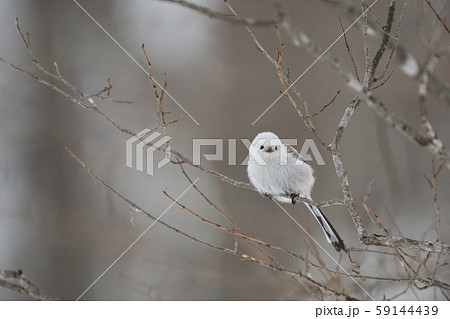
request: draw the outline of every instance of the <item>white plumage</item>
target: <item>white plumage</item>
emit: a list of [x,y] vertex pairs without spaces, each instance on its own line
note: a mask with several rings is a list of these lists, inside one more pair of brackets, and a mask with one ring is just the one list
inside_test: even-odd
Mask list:
[[[270,132],[265,132],[257,134],[250,147],[250,153],[248,167],[248,175],[251,182],[260,193],[283,203],[295,203],[294,197],[298,196],[305,197],[311,199],[311,194],[315,180],[313,168],[303,160],[298,152],[292,146],[283,144],[275,134]],[[321,226],[325,234],[328,241],[334,245],[336,251],[345,250],[344,244],[337,232],[318,207],[305,203]]]

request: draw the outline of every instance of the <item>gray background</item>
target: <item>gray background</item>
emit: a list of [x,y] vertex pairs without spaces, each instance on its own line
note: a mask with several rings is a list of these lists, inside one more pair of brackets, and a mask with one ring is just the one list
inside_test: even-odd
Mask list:
[[[138,214],[131,214],[128,206],[88,175],[63,149],[67,145],[99,176],[131,200],[158,217],[172,202],[161,192],[165,188],[175,198],[189,186],[177,166],[167,165],[152,177],[125,166],[125,140],[130,137],[117,130],[95,113],[83,109],[42,85],[2,64],[0,74],[0,269],[21,269],[33,282],[62,299],[74,300],[149,226],[150,220]],[[214,20],[182,7],[157,1],[80,1],[82,5],[145,67],[140,45],[144,42],[154,66],[153,74],[158,81],[167,73],[169,91],[201,125],[186,117],[167,128],[173,147],[192,159],[192,138],[252,138],[260,131],[274,131],[279,137],[300,139],[313,138],[287,100],[283,97],[255,126],[250,125],[279,95],[280,85],[273,67],[257,50],[243,27]],[[108,76],[112,79],[114,98],[134,101],[132,105],[98,101],[100,107],[123,126],[135,132],[156,126],[157,105],[147,77],[72,1],[2,1],[0,5],[0,56],[38,75],[15,30],[14,19],[18,16],[23,31],[30,32],[33,47],[42,64],[50,68],[55,60],[66,79],[85,92],[94,92],[104,87]],[[82,298],[91,300],[240,299],[306,299],[310,298],[292,278],[195,243],[157,224]],[[362,104],[355,114],[344,136],[342,152],[353,192],[362,213],[360,198],[365,194],[369,180],[375,178],[370,204],[394,234],[398,235],[390,215],[406,237],[435,239],[433,232],[425,233],[435,222],[431,190],[422,176],[431,172],[431,155],[393,130]],[[250,235],[303,254],[303,232],[273,203],[251,191],[236,188],[188,167],[191,178],[199,177],[198,186]],[[329,67],[318,62],[296,85],[316,112],[341,90],[336,102],[314,120],[324,140],[332,139],[344,109],[354,95]],[[321,1],[282,1],[293,21],[325,48],[340,35],[337,10]],[[375,93],[397,113],[416,126],[420,125],[416,82],[402,74],[395,63],[393,79]],[[178,207],[172,207],[162,219],[206,241],[233,248],[235,240],[226,234],[192,217]],[[318,200],[341,198],[341,190],[329,154],[317,144],[326,164],[318,167],[313,161],[317,180],[313,197]],[[418,40],[417,25],[418,5],[412,0],[405,10],[399,41],[423,63],[427,60],[427,48]],[[334,206],[323,209],[349,246],[360,246],[352,221],[344,207]],[[292,46],[286,34],[282,34],[286,45],[284,62],[295,79],[316,58],[305,50]],[[431,96],[428,103],[431,120],[442,141],[450,141],[450,109]],[[438,180],[444,241],[449,242],[450,183],[448,170],[444,169]],[[232,1],[239,15],[269,18],[275,13],[269,1]],[[207,218],[227,224],[191,189],[180,201]],[[398,264],[384,264],[375,256],[357,258],[363,273],[389,275]],[[287,208],[323,245],[327,243],[317,224],[302,205]],[[202,164],[241,181],[247,181],[246,166],[228,166],[227,161],[207,162],[203,157]],[[361,76],[363,65],[361,31],[357,25],[347,33]],[[278,44],[273,28],[252,28],[263,45],[274,58]],[[394,294],[404,288],[396,283],[362,283],[377,298]],[[351,65],[342,40],[330,50],[347,66]],[[438,65],[437,74],[449,83],[450,60],[447,55]],[[24,296],[0,287],[0,300],[28,300]],[[166,95],[163,105],[172,117],[183,112]],[[373,8],[380,21],[384,21],[388,1],[381,0]],[[298,269],[297,261],[275,254],[286,268]],[[439,293],[429,290],[417,293],[424,299],[443,299]],[[202,1],[211,8],[228,12],[221,1]],[[246,157],[246,147],[238,141],[237,163]],[[350,293],[366,298],[351,281],[346,281]],[[438,25],[432,15],[427,15],[428,33]],[[365,214],[364,221],[370,231],[377,231]],[[448,17],[449,9],[440,2],[441,14]],[[372,39],[370,43],[373,54],[378,42]],[[406,294],[403,299],[415,299],[414,295]],[[444,34],[443,43],[449,43],[449,36]],[[440,274],[445,281],[449,272]],[[324,246],[335,256],[331,246]]]

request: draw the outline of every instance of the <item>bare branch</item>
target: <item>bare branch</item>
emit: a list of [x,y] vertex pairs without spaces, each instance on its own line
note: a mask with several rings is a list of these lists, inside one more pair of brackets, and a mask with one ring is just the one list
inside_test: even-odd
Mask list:
[[[191,235],[155,217],[114,189],[100,178],[82,161],[76,156],[76,154],[66,147],[66,150],[75,161],[92,177],[98,182],[120,198],[138,212],[141,213],[169,229],[190,239],[196,242],[214,249],[238,256],[242,260],[246,260],[273,270],[285,273],[302,278],[316,286],[326,290],[336,296],[345,298],[347,300],[357,300],[357,299],[347,294],[334,290],[327,286],[315,280],[311,277],[298,271],[291,270],[261,260],[244,253],[237,251],[237,249],[231,249],[212,244]],[[191,211],[195,216],[206,222],[241,238],[252,241],[266,247],[282,251],[293,257],[304,260],[301,256],[291,252],[285,249],[239,233],[221,226],[220,225],[210,221]],[[187,208],[172,198],[174,201],[184,209],[188,209]]]
[[450,31],[447,25],[446,24],[436,11],[432,5],[429,0],[424,0],[433,12],[434,13],[436,17],[448,33],[450,33]]
[[[396,39],[391,38],[388,45],[392,48],[397,45],[395,52],[395,56],[400,65],[400,68],[404,74],[417,80],[423,72],[420,67],[418,61],[404,46],[396,44]],[[340,13],[350,21],[354,21],[360,16],[360,11],[355,1],[351,0],[321,0],[324,2],[338,9]],[[428,83],[430,92],[444,103],[444,105],[450,106],[450,87],[442,79],[437,76],[432,74]],[[384,33],[377,25],[374,21],[369,20],[368,23],[371,30],[374,30],[377,37],[382,37]],[[361,25],[361,21],[356,22]]]
[[209,17],[225,21],[231,23],[240,25],[253,26],[260,26],[264,27],[277,25],[283,18],[284,14],[281,10],[281,1],[274,1],[275,8],[277,9],[277,19],[258,19],[247,17],[238,18],[233,15],[217,12],[210,9],[187,1],[181,0],[162,0],[168,2],[175,3],[188,8],[205,15]]
[[45,301],[51,301],[58,300],[56,297],[48,293],[41,289],[29,280],[24,276],[21,270],[14,271],[10,270],[0,270],[0,285],[11,290],[27,295],[35,299]]
[[[431,139],[426,135],[415,129],[405,121],[399,117],[392,111],[378,98],[373,94],[368,92],[361,87],[354,76],[328,51],[324,55],[325,50],[313,42],[304,32],[294,25],[291,21],[287,20],[283,25],[285,29],[292,38],[294,43],[300,43],[306,47],[310,52],[317,56],[322,56],[321,61],[327,64],[335,70],[342,78],[350,89],[357,93],[359,98],[366,102],[369,107],[374,110],[376,114],[388,124],[394,128],[400,133],[415,143],[423,147],[433,154],[438,155],[440,159],[446,162],[446,167],[450,170],[450,156],[444,144],[438,139]],[[354,99],[350,105],[351,107],[346,110],[346,116],[350,115],[349,112],[353,112],[353,108],[361,102]],[[385,46],[385,41],[382,41],[382,45]],[[379,66],[377,62],[374,66]],[[430,76],[430,81],[433,79]]]
[[371,245],[392,247],[396,247],[408,249],[413,250],[418,250],[435,253],[441,253],[446,255],[450,255],[450,246],[438,242],[426,241],[420,241],[412,239],[401,237],[390,237],[382,235],[376,234],[373,234],[362,237],[362,242],[367,245]]
[[432,126],[429,120],[428,115],[426,104],[427,94],[427,85],[429,81],[429,76],[434,70],[438,63],[439,59],[438,55],[434,54],[430,59],[420,79],[418,87],[419,95],[419,108],[421,116],[422,125],[428,135],[432,139],[438,139],[437,135]]
[[[367,76],[362,86],[345,33],[344,39],[353,64],[355,76],[343,67],[340,62],[328,53],[321,55],[324,51],[307,37],[301,30],[297,28],[282,14],[280,2],[276,0],[277,18],[272,20],[275,30],[280,46],[277,58],[273,59],[262,46],[250,29],[248,25],[263,25],[260,20],[252,24],[245,18],[241,19],[226,0],[225,4],[229,7],[233,15],[227,15],[181,0],[165,0],[185,6],[215,18],[244,25],[258,49],[276,69],[277,75],[285,94],[303,120],[305,124],[331,153],[337,176],[341,184],[344,200],[337,199],[319,202],[314,202],[306,198],[298,197],[294,201],[306,202],[318,206],[345,205],[354,223],[361,243],[368,245],[385,246],[391,248],[392,253],[384,253],[390,258],[398,258],[401,262],[407,277],[399,278],[387,278],[360,274],[359,267],[350,258],[356,278],[404,282],[409,282],[406,290],[423,289],[434,286],[443,289],[449,289],[449,284],[434,279],[437,268],[429,270],[426,265],[434,256],[449,255],[449,245],[443,244],[442,240],[434,242],[391,236],[379,217],[367,204],[367,196],[362,200],[367,213],[374,218],[383,235],[369,234],[363,224],[350,188],[349,178],[343,164],[339,148],[345,130],[358,106],[363,100],[383,119],[408,138],[423,147],[443,160],[443,164],[450,168],[450,161],[446,148],[435,134],[423,135],[394,114],[372,94],[372,90],[384,84],[390,76],[380,85],[373,87],[374,83],[384,77],[391,57],[394,51],[394,46],[382,75],[377,78],[375,74],[385,53],[394,37],[390,35],[395,13],[395,1],[391,2],[388,10],[387,23],[383,30],[381,43],[371,63],[367,63]],[[235,240],[233,249],[220,246],[204,241],[157,219],[115,190],[92,172],[72,151],[66,148],[69,153],[94,179],[130,205],[133,210],[141,213],[189,239],[212,248],[235,255],[240,258],[289,275],[297,280],[305,281],[317,288],[320,294],[326,291],[337,298],[353,299],[353,297],[342,293],[339,289],[331,288],[309,276],[309,269],[321,270],[330,280],[335,275],[348,278],[348,275],[335,270],[328,269],[313,249],[308,249],[308,254],[306,258],[284,248],[244,234],[238,225],[224,213],[196,187],[195,188],[205,201],[228,221],[234,227],[231,229],[209,220],[177,201],[164,190],[164,194],[180,207],[201,221],[233,236]],[[286,30],[293,40],[305,45],[308,50],[319,56],[341,75],[349,87],[357,93],[344,111],[332,143],[327,144],[321,139],[310,119],[320,113],[335,100],[340,90],[330,102],[315,113],[310,116],[308,104],[297,89],[293,88],[295,95],[291,96],[286,90],[289,79],[289,68],[286,76],[282,70],[283,55],[285,48],[279,29]],[[90,97],[109,98],[112,87],[109,78],[107,86],[96,94],[86,95],[63,78],[56,63],[54,73],[41,66],[32,51],[28,33],[25,37],[17,24],[18,32],[34,63],[44,74],[56,80],[72,93],[70,94],[45,80],[0,58],[0,60],[16,70],[29,76],[86,109],[93,110],[98,113],[122,132],[131,135],[136,135],[112,120],[91,101]],[[170,161],[180,167],[184,175],[192,185],[192,181],[183,168],[183,164],[191,166],[204,173],[212,175],[234,186],[246,189],[255,190],[251,184],[237,181],[216,171],[197,165],[177,151],[170,151],[177,158]],[[285,268],[263,249],[275,250],[305,263],[306,275],[300,271]],[[158,105],[158,115],[161,120],[165,135],[167,125],[171,123],[166,120],[162,102],[167,82],[164,73],[164,86],[159,93],[151,75],[151,64],[143,46],[142,49],[149,68],[150,79]],[[426,111],[425,100],[435,63],[425,69],[419,89],[425,92],[421,109],[422,117],[428,119]],[[238,250],[237,238],[245,240],[262,252],[270,261],[262,260]],[[365,57],[370,62],[368,47],[367,17],[364,17]],[[406,249],[429,252],[424,260],[419,257],[419,253],[406,253],[401,249]],[[295,99],[296,94],[306,110],[302,112]],[[443,166],[436,170],[433,165],[433,175],[440,171]],[[311,254],[317,257],[318,263],[311,260]],[[427,270],[429,277],[420,276]],[[82,98],[87,98],[90,104],[86,103]],[[431,187],[434,182],[429,178]],[[310,289],[311,295],[317,296]]]
[[375,78],[375,72],[379,64],[387,46],[390,39],[390,34],[392,27],[394,18],[395,8],[395,1],[391,1],[391,3],[389,6],[388,11],[388,15],[385,28],[384,27],[384,32],[381,44],[373,59],[371,69],[370,79],[369,83],[369,87],[371,87],[373,82]]
[[[283,53],[282,52],[284,45],[279,32],[279,28],[276,27],[277,36],[279,40],[281,49],[279,53],[282,55],[278,57],[277,61],[274,60],[263,47],[258,40],[250,28],[246,25],[246,29],[255,44],[257,49],[268,59],[277,71],[278,76],[284,90],[286,91],[285,83],[289,83],[289,77],[281,71],[281,64],[280,64]],[[314,134],[322,145],[326,148],[328,147],[326,142],[321,138],[316,129],[312,121],[307,115],[305,116],[289,93],[290,92],[286,92],[286,95],[291,103],[294,107],[297,112],[304,122],[306,127]],[[306,101],[298,90],[293,86],[292,89],[300,100],[304,106],[307,113],[309,115],[308,105]],[[226,6],[227,6],[234,16],[239,17],[228,1],[225,1]]]

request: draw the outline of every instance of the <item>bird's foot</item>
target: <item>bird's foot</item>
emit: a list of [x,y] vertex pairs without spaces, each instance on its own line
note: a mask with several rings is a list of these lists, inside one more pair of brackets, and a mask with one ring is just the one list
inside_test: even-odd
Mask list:
[[290,198],[293,205],[295,205],[296,201],[296,198],[300,195],[292,193],[291,195],[290,193]]
[[267,193],[263,194],[271,200],[273,199],[273,196]]

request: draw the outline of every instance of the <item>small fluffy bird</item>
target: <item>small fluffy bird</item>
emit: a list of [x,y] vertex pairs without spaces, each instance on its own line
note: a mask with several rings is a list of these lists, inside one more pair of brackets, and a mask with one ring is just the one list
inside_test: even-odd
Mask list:
[[[262,132],[257,135],[250,146],[249,153],[248,174],[250,181],[260,194],[276,200],[282,203],[290,203],[295,204],[295,198],[298,196],[311,199],[311,193],[315,180],[313,168],[303,160],[298,152],[291,146],[282,143],[278,136],[271,132]],[[346,251],[345,245],[337,232],[319,208],[306,202],[304,202],[319,223],[323,230],[329,243],[331,243],[338,252],[342,250]]]

